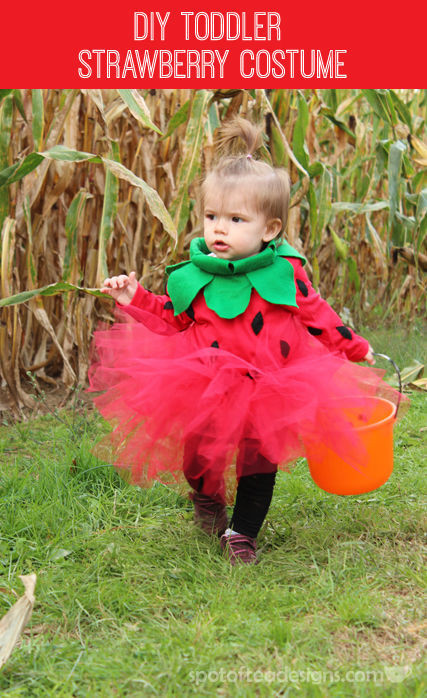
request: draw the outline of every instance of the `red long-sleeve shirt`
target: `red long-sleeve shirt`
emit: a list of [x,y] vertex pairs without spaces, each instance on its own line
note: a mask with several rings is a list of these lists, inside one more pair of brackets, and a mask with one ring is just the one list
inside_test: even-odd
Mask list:
[[133,309],[139,308],[164,320],[178,332],[185,331],[189,333],[195,348],[214,346],[234,353],[246,360],[260,364],[268,350],[282,360],[301,355],[303,343],[309,344],[309,337],[313,337],[327,347],[330,351],[343,353],[351,361],[363,361],[370,347],[368,341],[343,324],[339,316],[314,289],[298,258],[287,257],[294,269],[297,307],[271,304],[266,301],[253,289],[248,307],[243,313],[232,319],[221,318],[207,307],[202,289],[186,311],[176,316],[170,296],[153,294],[139,285],[130,305],[120,308],[140,319]]

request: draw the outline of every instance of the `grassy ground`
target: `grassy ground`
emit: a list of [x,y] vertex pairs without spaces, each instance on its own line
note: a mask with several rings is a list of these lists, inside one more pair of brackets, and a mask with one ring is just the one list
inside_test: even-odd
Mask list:
[[[218,543],[194,529],[190,502],[160,484],[146,491],[126,485],[111,468],[99,467],[90,452],[92,443],[105,428],[95,414],[85,411],[65,411],[23,423],[0,426],[0,616],[5,613],[15,600],[10,590],[23,592],[17,575],[35,571],[38,576],[34,614],[20,646],[16,649],[0,675],[0,696],[361,696],[425,696],[426,685],[423,681],[423,556],[423,431],[425,424],[425,396],[412,392],[412,408],[395,430],[395,470],[389,482],[377,492],[345,499],[322,492],[310,479],[303,461],[289,474],[280,475],[267,522],[260,537],[261,564],[253,568],[232,568],[221,556]],[[420,334],[398,336],[379,330],[367,334],[378,350],[392,355],[402,366],[422,357]]]

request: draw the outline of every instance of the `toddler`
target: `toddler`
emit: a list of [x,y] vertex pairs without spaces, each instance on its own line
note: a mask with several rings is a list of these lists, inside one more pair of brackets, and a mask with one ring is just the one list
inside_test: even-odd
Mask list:
[[[110,330],[95,333],[97,359],[90,371],[91,389],[105,391],[94,400],[103,415],[116,425],[111,435],[116,465],[130,469],[135,483],[146,487],[156,478],[166,483],[183,475],[190,486],[196,521],[206,532],[220,536],[221,546],[231,563],[256,563],[256,541],[271,501],[277,471],[304,454],[306,443],[325,443],[354,467],[362,468],[366,456],[355,432],[337,405],[348,395],[359,398],[361,411],[369,409],[369,397],[384,389],[379,372],[353,362],[375,363],[369,342],[351,331],[313,288],[304,270],[305,258],[283,240],[290,190],[288,173],[254,157],[262,144],[261,131],[248,121],[237,118],[225,125],[221,147],[231,152],[244,143],[244,153],[222,156],[205,178],[201,191],[205,235],[190,242],[190,260],[167,267],[167,295],[155,295],[138,284],[135,272],[106,279],[101,290],[115,299],[120,317]],[[227,519],[226,503],[231,503],[235,500],[231,521]]]

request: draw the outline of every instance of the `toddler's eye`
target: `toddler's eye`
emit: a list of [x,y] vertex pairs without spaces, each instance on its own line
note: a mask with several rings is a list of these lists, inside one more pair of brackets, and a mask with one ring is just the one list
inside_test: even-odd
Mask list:
[[233,216],[232,218],[232,222],[237,223],[243,221],[241,220],[243,219],[238,216]]
[[215,215],[212,213],[205,213],[205,218],[207,218],[209,220],[213,220],[215,219]]

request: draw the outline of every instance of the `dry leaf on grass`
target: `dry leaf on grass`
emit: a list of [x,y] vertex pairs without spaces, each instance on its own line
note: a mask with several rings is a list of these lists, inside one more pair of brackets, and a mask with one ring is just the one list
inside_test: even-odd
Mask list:
[[31,616],[35,599],[34,592],[37,576],[34,574],[20,576],[25,588],[25,594],[14,604],[0,621],[0,669],[4,665],[10,656],[23,631]]

